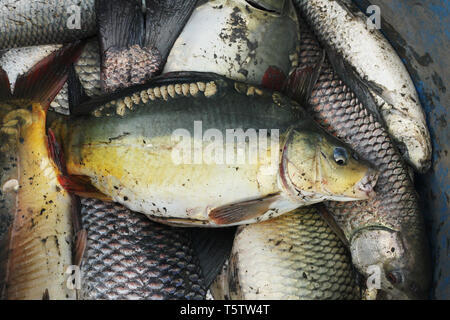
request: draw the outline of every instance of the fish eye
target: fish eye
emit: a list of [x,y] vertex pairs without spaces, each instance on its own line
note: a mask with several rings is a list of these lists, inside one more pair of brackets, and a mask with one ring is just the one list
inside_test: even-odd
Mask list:
[[400,272],[396,271],[393,271],[388,273],[387,274],[386,276],[388,280],[391,284],[398,284],[402,282],[403,280],[402,274]]
[[334,150],[333,155],[334,159],[337,164],[341,166],[346,165],[348,159],[348,155],[347,151],[343,148],[339,147],[336,147]]

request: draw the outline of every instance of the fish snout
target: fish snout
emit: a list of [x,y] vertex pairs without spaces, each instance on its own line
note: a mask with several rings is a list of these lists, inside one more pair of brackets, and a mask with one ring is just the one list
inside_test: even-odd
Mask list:
[[376,194],[375,193],[374,189],[378,180],[379,174],[377,170],[370,168],[364,177],[359,181],[357,185],[357,189],[367,195],[368,198],[372,197]]

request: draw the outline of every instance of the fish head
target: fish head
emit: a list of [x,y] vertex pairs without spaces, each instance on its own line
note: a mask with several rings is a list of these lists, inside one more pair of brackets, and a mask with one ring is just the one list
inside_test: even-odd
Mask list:
[[351,148],[319,128],[310,127],[292,129],[286,141],[283,151],[281,163],[281,173],[284,178],[285,185],[295,194],[312,197],[322,200],[349,201],[366,199],[374,195],[374,190],[378,177],[378,172],[368,162],[361,160]]
[[358,231],[352,238],[350,243],[350,247],[353,263],[359,272],[367,278],[366,284],[369,289],[377,289],[377,299],[393,299],[397,300],[422,299],[426,299],[429,294],[429,289],[431,284],[429,260],[427,258],[426,245],[417,241],[418,237],[410,232],[402,232],[380,227],[379,229],[367,228]]

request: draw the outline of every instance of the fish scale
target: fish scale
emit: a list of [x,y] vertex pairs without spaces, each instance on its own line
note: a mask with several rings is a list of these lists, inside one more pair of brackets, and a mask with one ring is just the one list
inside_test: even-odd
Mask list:
[[356,282],[348,252],[343,244],[319,215],[317,207],[309,206],[271,220],[238,228],[228,269],[214,284],[212,288],[213,295],[218,299],[228,297],[232,299],[298,299],[302,300],[319,299],[360,299],[360,290]]
[[87,231],[88,243],[84,259],[81,266],[82,276],[82,285],[79,295],[82,299],[191,299],[196,300],[205,299],[206,292],[200,267],[191,247],[191,241],[184,229],[177,229],[154,223],[141,214],[135,213],[117,204],[87,198],[82,200],[82,220],[83,226]]
[[[404,253],[394,254],[395,260],[382,260],[384,269],[406,268],[409,279],[405,286],[409,286],[406,290],[424,298],[426,293],[430,276],[429,252],[422,213],[419,204],[419,200],[409,173],[409,169],[398,151],[384,126],[358,99],[354,93],[342,80],[332,67],[329,61],[325,58],[320,74],[309,99],[309,109],[314,119],[329,132],[348,144],[364,159],[372,163],[381,172],[374,190],[377,194],[369,200],[348,203],[324,202],[350,243],[359,236],[366,234],[367,240],[377,232],[372,230],[392,230],[385,233],[396,231]],[[299,60],[301,65],[311,65],[317,62],[322,50],[315,36],[304,21],[300,19],[301,31],[300,55]],[[361,247],[368,254],[375,249],[381,252],[381,247],[389,245],[389,241],[372,243],[375,248]],[[358,253],[353,258],[353,262],[360,261]],[[360,266],[359,271],[366,272],[366,268]],[[358,244],[362,244],[365,240],[355,240]],[[388,284],[389,290],[395,290]]]
[[[407,167],[396,150],[387,132],[382,126],[359,101],[353,92],[338,76],[327,61],[322,66],[320,75],[309,100],[313,117],[328,131],[348,143],[364,158],[380,169],[381,173],[375,189],[377,196],[373,199],[365,202],[343,203],[331,202],[326,205],[332,210],[338,221],[344,228],[346,234],[349,239],[355,230],[365,226],[369,223],[386,226],[399,231],[405,223],[418,228],[421,224],[420,213],[418,209],[417,195],[410,179]],[[302,64],[311,64],[318,60],[321,50],[317,41],[309,30],[303,28],[301,33],[302,37],[300,60]]]
[[[75,71],[80,81],[87,96],[92,97],[101,95],[100,72],[100,61],[99,48],[97,39],[87,42],[83,51],[78,61],[74,65]],[[65,114],[69,114],[68,89],[68,84],[66,83],[50,105],[56,111]]]
[[[45,44],[65,43],[88,37],[95,34],[96,22],[95,15],[94,0],[67,0],[63,1],[55,0],[27,1],[29,0],[3,0],[0,7],[0,49]],[[68,22],[76,13],[68,9],[75,6],[79,8],[80,16],[80,28],[69,29]]]

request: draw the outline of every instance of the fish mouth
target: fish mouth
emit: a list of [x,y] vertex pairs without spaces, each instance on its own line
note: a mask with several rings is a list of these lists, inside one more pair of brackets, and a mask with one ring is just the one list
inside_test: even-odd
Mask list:
[[379,177],[379,173],[377,170],[370,168],[364,177],[356,184],[355,189],[359,192],[357,193],[362,193],[366,198],[370,198],[375,196],[376,192],[375,193],[374,189],[377,183]]

